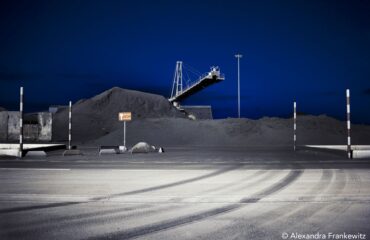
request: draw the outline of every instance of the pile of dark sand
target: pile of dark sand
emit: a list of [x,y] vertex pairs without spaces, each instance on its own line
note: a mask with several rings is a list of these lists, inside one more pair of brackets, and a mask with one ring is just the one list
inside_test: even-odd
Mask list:
[[[264,146],[293,145],[293,119],[271,118],[263,118],[258,120],[242,119],[200,120],[196,121],[185,119],[163,118],[161,119],[144,119],[131,122],[127,124],[127,139],[128,145],[132,145],[140,141],[145,141],[156,146],[253,146]],[[298,145],[311,144],[346,144],[347,138],[346,123],[326,116],[311,116],[301,116],[297,121],[298,127],[297,131]],[[370,144],[370,126],[356,125],[352,125],[352,140],[353,144]],[[91,145],[115,145],[122,144],[123,138],[123,127],[119,128],[111,133],[96,140],[90,142]]]
[[[98,138],[113,131],[119,127],[122,123],[118,121],[118,112],[132,112],[133,119],[153,118],[172,117],[184,117],[186,116],[171,105],[163,96],[115,87],[86,100],[81,100],[74,104],[72,109],[72,117],[73,139],[82,142],[89,140]],[[68,135],[68,108],[54,114],[53,121],[53,140],[58,141],[67,139]]]
[[[123,123],[118,121],[118,112],[130,111],[133,115],[133,120],[127,123],[127,144],[129,148],[138,142],[144,141],[156,146],[239,146],[262,145],[266,146],[273,145],[293,145],[293,119],[275,118],[263,118],[256,120],[244,119],[196,120],[190,120],[181,112],[175,108],[163,96],[118,88],[113,88],[87,100],[82,100],[73,105],[73,112],[72,137],[75,144],[98,145],[121,145],[123,141]],[[299,115],[297,122],[297,141],[298,145],[309,144],[346,144],[347,138],[346,123],[324,115],[317,116],[305,115]],[[53,122],[53,141],[64,141],[68,139],[68,108],[55,114]],[[370,126],[360,125],[352,125],[352,144],[370,144]]]

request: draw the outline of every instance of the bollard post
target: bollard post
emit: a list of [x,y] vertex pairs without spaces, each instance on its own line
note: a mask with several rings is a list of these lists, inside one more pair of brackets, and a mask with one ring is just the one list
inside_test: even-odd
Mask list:
[[349,160],[351,157],[352,159],[351,148],[351,134],[350,136],[351,130],[350,112],[350,91],[348,88],[346,91],[346,95],[347,113],[347,152]]
[[22,158],[23,156],[23,87],[20,87],[20,120],[19,124],[20,124],[19,142],[19,157]]
[[294,151],[296,151],[296,139],[297,141],[296,134],[296,117],[297,119],[296,109],[297,105],[296,107],[296,103],[295,100],[293,105],[294,109],[294,117],[293,115],[294,121]]
[[63,156],[74,155],[83,155],[83,153],[79,150],[77,149],[73,149],[72,151],[72,143],[71,145],[72,137],[72,101],[69,101],[68,119],[68,149],[63,152]]
[[72,122],[72,103],[73,102],[69,101],[69,135],[68,139],[69,143],[68,144],[68,149],[71,150],[71,144],[72,136],[71,138],[72,130],[71,124]]

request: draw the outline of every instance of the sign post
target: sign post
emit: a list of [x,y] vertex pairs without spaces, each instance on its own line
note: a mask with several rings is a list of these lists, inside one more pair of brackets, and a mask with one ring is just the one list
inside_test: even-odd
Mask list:
[[124,134],[123,147],[123,151],[126,151],[127,150],[126,145],[126,123],[127,121],[131,121],[132,117],[132,116],[131,112],[120,112],[118,116],[119,120],[119,121],[123,121],[124,123]]

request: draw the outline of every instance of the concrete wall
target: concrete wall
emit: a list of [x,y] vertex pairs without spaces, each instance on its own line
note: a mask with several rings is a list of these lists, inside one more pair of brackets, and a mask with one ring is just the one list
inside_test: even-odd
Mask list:
[[38,118],[39,134],[38,139],[41,141],[51,141],[52,139],[52,113],[45,112],[42,112],[38,113]]
[[34,141],[38,140],[39,130],[38,125],[34,124],[24,124],[24,128],[23,130],[24,136],[24,140],[29,141]]
[[6,141],[8,136],[8,112],[6,111],[2,111],[4,112],[0,112],[0,141]]
[[[36,113],[37,121],[33,121],[29,122],[25,121],[24,128],[24,140],[31,141],[52,141],[52,114],[47,112]],[[20,121],[20,113],[16,111],[4,111],[0,113],[0,141],[19,141]]]
[[14,141],[19,140],[20,124],[20,113],[16,111],[8,111],[8,140],[10,141]]

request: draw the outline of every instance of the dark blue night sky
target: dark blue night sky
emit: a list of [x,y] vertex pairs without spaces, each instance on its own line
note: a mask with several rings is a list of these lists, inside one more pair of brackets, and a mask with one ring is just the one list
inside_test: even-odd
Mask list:
[[324,113],[341,119],[345,118],[345,89],[350,87],[352,98],[352,115],[354,122],[370,124],[370,1],[364,1],[216,1],[102,1],[25,1],[12,0],[0,2],[0,106],[17,111],[19,86],[24,85],[27,102],[25,108],[30,111],[47,109],[49,105],[66,104],[68,100],[76,101],[82,98],[87,98],[115,86],[161,94],[168,97],[171,91],[173,74],[176,61],[180,60],[202,72],[208,71],[210,66],[218,65],[226,77],[225,81],[209,88],[188,99],[184,104],[212,105],[216,118],[237,116],[237,67],[234,55],[239,52],[243,55],[241,63],[242,116],[252,118],[267,116],[287,117],[291,113],[293,100],[297,99],[299,111],[312,114]]

